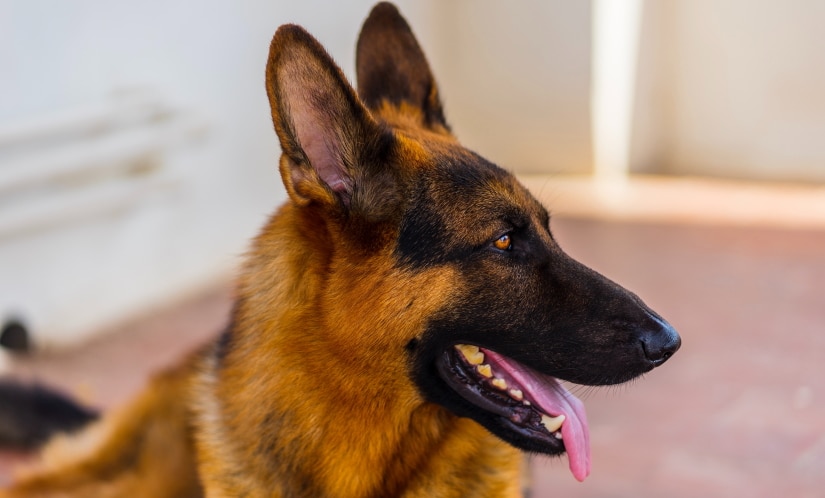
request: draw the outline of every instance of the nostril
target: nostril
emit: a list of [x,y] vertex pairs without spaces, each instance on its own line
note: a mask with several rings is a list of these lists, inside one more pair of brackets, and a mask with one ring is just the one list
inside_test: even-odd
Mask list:
[[666,362],[673,354],[672,352],[666,352],[660,356],[654,359],[655,358],[649,358],[651,362],[654,366],[659,366]]
[[667,324],[662,324],[661,328],[643,335],[640,339],[642,349],[646,358],[654,367],[662,364],[670,358],[678,350],[681,345],[681,340],[679,336],[673,328]]

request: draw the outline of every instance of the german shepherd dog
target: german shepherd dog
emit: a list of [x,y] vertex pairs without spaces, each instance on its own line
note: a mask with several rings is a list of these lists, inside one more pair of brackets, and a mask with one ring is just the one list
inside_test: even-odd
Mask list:
[[635,295],[567,256],[552,237],[547,210],[509,173],[460,145],[450,132],[430,68],[406,21],[392,4],[379,3],[365,21],[357,45],[357,93],[321,45],[299,25],[282,25],[272,39],[266,71],[266,88],[281,149],[280,172],[289,197],[255,240],[239,280],[231,325],[223,335],[177,368],[157,376],[135,401],[76,434],[48,445],[40,469],[23,476],[3,497],[468,497],[520,495],[520,450],[551,455],[567,453],[572,476],[582,481],[590,471],[589,433],[583,404],[562,386],[559,379],[588,386],[624,383],[664,363],[681,346],[677,332]]

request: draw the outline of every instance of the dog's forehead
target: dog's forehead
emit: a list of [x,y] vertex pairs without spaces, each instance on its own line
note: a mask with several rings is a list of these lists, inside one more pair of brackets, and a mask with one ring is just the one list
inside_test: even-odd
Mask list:
[[407,175],[416,186],[402,223],[398,249],[403,261],[428,265],[446,262],[460,257],[469,249],[483,245],[513,229],[548,224],[548,214],[542,205],[508,172],[456,143],[415,141],[418,150],[416,163],[406,163]]
[[441,143],[436,147],[430,147],[428,156],[429,166],[419,174],[425,177],[431,201],[437,204],[455,220],[473,220],[477,223],[492,222],[496,220],[525,223],[530,219],[543,219],[546,215],[546,210],[517,180],[514,175],[482,157],[456,143]]

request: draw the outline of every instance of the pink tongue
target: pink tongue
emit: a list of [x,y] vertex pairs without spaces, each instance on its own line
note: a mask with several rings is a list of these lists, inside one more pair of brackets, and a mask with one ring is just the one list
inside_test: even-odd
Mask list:
[[486,349],[481,349],[493,370],[503,373],[520,386],[526,398],[540,407],[542,412],[552,416],[565,415],[565,420],[561,429],[563,439],[568,457],[570,471],[578,481],[582,481],[589,475],[591,466],[590,455],[589,432],[584,407],[581,401],[564,388],[557,379],[539,373],[508,358]]

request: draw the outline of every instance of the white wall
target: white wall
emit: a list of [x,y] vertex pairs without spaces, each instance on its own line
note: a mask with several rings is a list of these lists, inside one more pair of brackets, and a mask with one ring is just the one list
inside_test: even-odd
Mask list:
[[[232,273],[251,236],[284,196],[276,168],[279,153],[263,85],[264,68],[270,39],[279,24],[296,21],[311,30],[352,75],[356,33],[373,2],[166,0],[148,0],[143,2],[10,0],[0,3],[0,255],[0,320],[17,315],[30,326],[40,346],[73,343],[127,318],[166,304]],[[427,34],[427,3],[399,2],[419,33]]]
[[[814,0],[646,0],[644,4],[639,48],[630,165],[632,172],[761,180],[818,182],[825,180],[825,2]],[[587,173],[593,170],[591,127],[591,1],[568,0],[501,2],[493,0],[454,0],[434,4],[435,72],[443,91],[448,118],[463,142],[505,167],[524,173]]]
[[[211,0],[148,0],[144,2],[7,0],[0,2],[0,250],[0,319],[17,314],[28,322],[41,343],[67,344],[231,274],[249,239],[284,196],[276,170],[278,149],[262,84],[268,43],[277,26],[287,21],[302,24],[320,39],[349,76],[353,74],[353,50],[358,30],[373,1]],[[764,179],[825,181],[825,30],[825,3],[814,0],[671,0],[645,2],[640,49],[632,164],[634,171]],[[527,0],[515,3],[492,0],[397,1],[426,50],[442,92],[448,118],[462,142],[506,168],[522,172],[592,172],[590,109],[591,2],[576,0]]]

